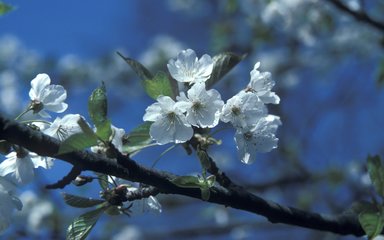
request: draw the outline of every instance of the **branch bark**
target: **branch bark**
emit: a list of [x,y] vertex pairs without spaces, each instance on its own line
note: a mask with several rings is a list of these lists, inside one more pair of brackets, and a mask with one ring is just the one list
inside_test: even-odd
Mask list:
[[[167,172],[150,169],[140,165],[129,157],[119,154],[116,159],[110,159],[94,153],[86,151],[80,151],[59,155],[57,155],[60,143],[58,140],[31,129],[13,120],[7,119],[0,115],[0,138],[14,144],[20,145],[31,151],[43,156],[48,156],[63,160],[82,170],[89,170],[111,175],[131,181],[145,184],[156,188],[160,193],[169,194],[177,194],[187,196],[201,200],[201,194],[200,189],[186,188],[181,188],[173,184],[171,180],[177,176]],[[249,192],[240,186],[232,183],[230,189],[222,187],[212,187],[209,202],[250,212],[263,216],[273,223],[282,223],[312,229],[331,232],[344,235],[348,235],[363,236],[364,232],[359,223],[356,215],[352,213],[344,213],[337,215],[325,215],[301,210],[296,208],[283,206],[271,201],[266,200]]]
[[373,27],[382,32],[384,32],[384,23],[377,21],[376,20],[371,18],[366,12],[360,11],[354,11],[347,6],[343,4],[340,0],[327,0],[331,3],[337,8],[342,11],[350,15],[356,19],[357,20],[365,23]]

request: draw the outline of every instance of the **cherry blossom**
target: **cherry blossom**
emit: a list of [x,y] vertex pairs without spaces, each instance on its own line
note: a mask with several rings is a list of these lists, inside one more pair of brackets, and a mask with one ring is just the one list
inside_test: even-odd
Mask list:
[[152,121],[153,123],[150,128],[150,136],[160,144],[165,144],[171,142],[180,143],[188,141],[193,136],[193,131],[191,125],[187,122],[186,117],[184,113],[189,105],[184,102],[176,102],[167,96],[161,96],[157,98],[157,102],[147,107],[145,115],[143,117],[143,121]]
[[31,99],[31,103],[30,108],[35,114],[38,113],[41,117],[48,118],[51,116],[44,110],[55,112],[58,113],[64,112],[68,106],[65,102],[67,95],[66,90],[60,85],[50,85],[51,81],[49,75],[42,73],[44,74],[38,74],[31,82],[31,88],[29,92],[29,95]]
[[201,128],[209,127],[211,128],[216,126],[219,122],[221,110],[224,104],[222,100],[219,92],[213,89],[207,91],[205,88],[205,83],[195,83],[187,92],[188,96],[187,98],[184,93],[181,93],[177,100],[186,102],[188,104],[186,116],[188,123],[194,126],[203,127]]
[[246,128],[241,128],[237,129],[235,136],[235,140],[240,157],[242,162],[248,164],[252,163],[256,158],[256,153],[261,153],[268,152],[277,147],[278,138],[276,138],[275,134],[279,125],[282,125],[279,117],[272,115],[268,115],[268,116],[260,118],[255,125],[251,125]]
[[9,174],[14,177],[17,182],[21,184],[25,184],[31,182],[34,176],[34,168],[42,167],[49,170],[53,164],[53,158],[39,156],[33,152],[29,152],[21,148],[18,152],[12,152],[7,155],[5,160],[0,163],[0,176],[5,176]]
[[200,59],[198,59],[195,52],[191,49],[187,49],[180,52],[178,55],[176,60],[171,59],[167,65],[169,71],[172,77],[176,80],[180,82],[185,82],[191,84],[198,82],[205,82],[210,76],[212,72],[213,68],[213,61],[211,57],[207,54],[203,55]]

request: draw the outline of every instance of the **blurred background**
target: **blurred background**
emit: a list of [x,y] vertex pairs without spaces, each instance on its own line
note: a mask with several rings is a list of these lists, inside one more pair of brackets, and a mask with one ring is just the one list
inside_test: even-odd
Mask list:
[[[354,202],[369,198],[370,188],[365,168],[366,157],[370,154],[384,156],[384,88],[384,30],[358,20],[346,11],[335,6],[334,1],[306,0],[174,0],[56,1],[43,0],[27,1],[7,1],[16,9],[0,17],[0,113],[14,118],[28,105],[30,82],[38,73],[49,73],[53,84],[61,84],[67,89],[69,109],[65,113],[78,113],[89,119],[87,111],[87,98],[102,80],[106,84],[109,103],[109,116],[115,126],[123,128],[128,132],[141,123],[145,108],[154,102],[145,93],[138,78],[116,52],[138,60],[153,72],[166,69],[166,63],[182,49],[193,48],[199,56],[206,54],[213,55],[226,51],[248,55],[223,81],[214,86],[226,100],[245,87],[249,80],[249,72],[257,61],[261,61],[261,70],[271,72],[276,84],[274,90],[282,100],[278,106],[269,106],[270,112],[280,116],[283,123],[278,132],[279,147],[268,154],[260,154],[253,165],[242,164],[237,155],[232,130],[221,131],[216,137],[223,141],[222,145],[213,147],[210,152],[220,168],[235,181],[262,197],[283,204],[307,210],[330,214],[343,212]],[[346,239],[356,238],[266,222],[264,218],[248,213],[184,197],[157,195],[163,208],[162,213],[157,213],[137,210],[132,216],[103,216],[88,239]],[[57,160],[52,171],[38,170],[36,182],[19,191],[19,195],[24,204],[24,210],[16,214],[12,227],[2,236],[7,239],[64,239],[66,228],[73,219],[86,211],[65,206],[59,191],[46,191],[44,185],[55,182],[67,173],[70,166]],[[200,173],[200,167],[195,156],[187,156],[183,147],[177,147],[160,159],[155,168],[181,175]],[[384,23],[384,0],[346,0],[341,2],[351,11],[367,13],[374,20]],[[143,151],[135,156],[135,160],[149,167],[168,146],[158,146]],[[98,197],[99,189],[93,183],[84,187],[67,186],[63,191],[85,196]]]

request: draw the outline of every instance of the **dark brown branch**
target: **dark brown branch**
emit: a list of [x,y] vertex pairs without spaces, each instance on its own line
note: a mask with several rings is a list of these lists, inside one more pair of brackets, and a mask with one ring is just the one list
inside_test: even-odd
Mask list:
[[82,170],[76,165],[74,165],[69,173],[56,183],[52,184],[46,186],[47,189],[55,189],[59,188],[63,189],[66,185],[69,185],[72,181],[76,179],[76,177],[80,175]]
[[356,19],[357,20],[366,23],[382,32],[384,32],[384,23],[382,23],[373,19],[367,14],[363,11],[354,11],[345,5],[339,0],[327,0],[340,10],[350,15]]
[[[8,141],[11,143],[20,145],[40,155],[55,157],[85,170],[100,172],[128,180],[143,183],[158,188],[161,193],[170,194],[177,194],[187,196],[201,200],[201,194],[200,189],[188,188],[181,188],[176,186],[171,182],[175,175],[165,172],[153,170],[142,166],[126,156],[119,155],[117,160],[104,157],[100,155],[85,151],[74,152],[60,155],[56,155],[60,142],[56,139],[50,137],[41,133],[30,129],[23,125],[0,116],[0,138]],[[252,194],[240,187],[233,187],[229,190],[221,187],[212,187],[210,197],[208,202],[214,203],[254,213],[266,217],[271,223],[282,223],[345,235],[351,234],[358,236],[364,235],[364,232],[360,226],[356,215],[352,213],[347,214],[345,213],[332,216],[309,212],[290,207],[285,207]]]
[[129,201],[139,200],[140,199],[147,198],[150,196],[155,196],[160,193],[160,190],[154,187],[142,187],[144,188],[140,188],[134,191],[131,191],[127,193],[127,197]]

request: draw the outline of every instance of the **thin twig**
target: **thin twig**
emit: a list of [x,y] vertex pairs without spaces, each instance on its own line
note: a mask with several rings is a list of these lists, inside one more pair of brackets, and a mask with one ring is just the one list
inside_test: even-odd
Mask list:
[[343,4],[340,0],[327,0],[340,10],[352,16],[353,17],[357,20],[365,23],[368,24],[373,27],[382,32],[384,32],[384,23],[378,21],[372,18],[364,11],[355,11],[351,9],[347,6]]

